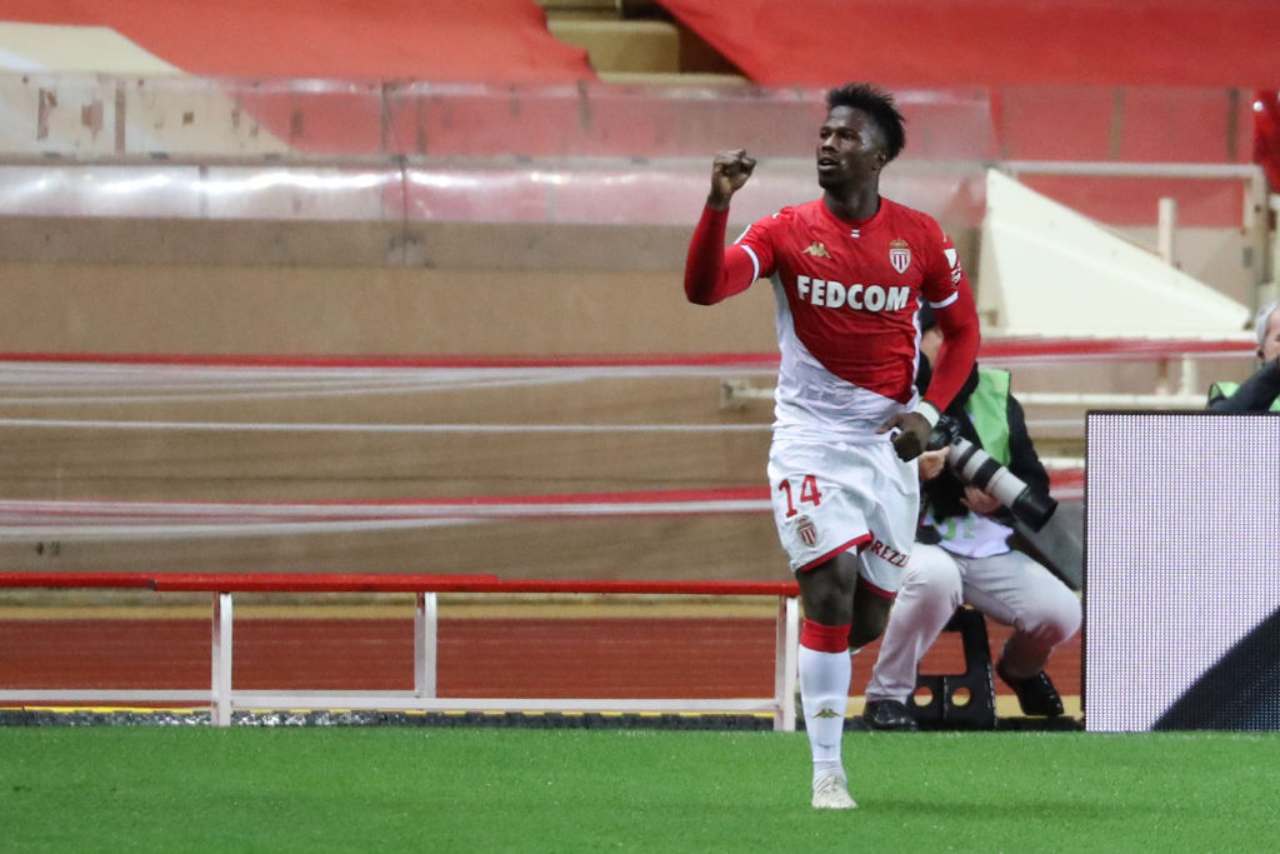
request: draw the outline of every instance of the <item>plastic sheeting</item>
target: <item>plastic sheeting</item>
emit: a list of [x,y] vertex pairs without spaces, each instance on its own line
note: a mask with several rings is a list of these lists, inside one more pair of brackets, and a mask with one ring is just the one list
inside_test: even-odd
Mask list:
[[[276,81],[253,83],[178,78],[136,81],[102,77],[0,77],[0,150],[9,163],[0,167],[0,214],[20,216],[164,217],[224,219],[407,220],[687,225],[704,203],[711,158],[716,150],[744,146],[762,159],[758,175],[737,206],[736,217],[755,218],[818,193],[812,153],[823,111],[821,92],[619,88],[600,85],[515,88],[464,84],[375,85],[356,82]],[[981,163],[993,154],[989,103],[982,93],[951,90],[902,93],[912,123],[913,151],[886,176],[886,193],[954,222],[976,224],[981,206]]]
[[[457,83],[382,84],[356,81],[233,81],[187,78],[130,79],[63,75],[0,75],[0,155],[59,155],[79,158],[253,156],[308,157],[419,156],[442,157],[657,157],[705,156],[721,148],[745,147],[761,155],[798,156],[812,152],[823,113],[821,90],[729,90],[697,87],[633,88],[597,84],[512,87]],[[989,99],[983,91],[951,90],[904,90],[899,97],[911,126],[911,158],[982,159],[996,154]]]
[[[349,81],[224,81],[182,78],[144,80],[32,75],[0,78],[0,165],[0,213],[15,216],[169,217],[215,219],[453,221],[687,225],[703,203],[711,154],[723,148],[744,147],[761,159],[761,169],[735,205],[735,218],[756,218],[817,193],[812,157],[824,103],[819,90],[631,89],[601,85],[514,87],[455,84],[384,85]],[[1002,89],[995,98],[980,90],[902,90],[897,95],[908,120],[908,148],[884,175],[885,194],[936,215],[950,227],[977,225],[984,202],[983,166],[1002,159],[1181,160],[1223,163],[1244,134],[1234,133],[1231,91],[1093,89]],[[1244,200],[1239,181],[1162,180],[1040,175],[1026,179],[1037,189],[1104,221],[1127,224],[1154,223],[1158,196],[1178,199],[1184,225],[1239,226]],[[1055,102],[1073,117],[1068,130],[1053,120]]]
[[[611,159],[514,163],[510,161],[431,162],[377,167],[335,167],[303,164],[245,166],[40,164],[0,166],[0,216],[34,216],[268,220],[517,222],[688,225],[697,216],[706,194],[710,161],[680,158],[640,163]],[[944,169],[913,168],[905,164],[885,181],[886,194],[955,222],[975,224],[980,216],[981,167],[961,164]],[[752,186],[735,204],[735,219],[754,219],[818,194],[813,165],[806,160],[763,160]]]

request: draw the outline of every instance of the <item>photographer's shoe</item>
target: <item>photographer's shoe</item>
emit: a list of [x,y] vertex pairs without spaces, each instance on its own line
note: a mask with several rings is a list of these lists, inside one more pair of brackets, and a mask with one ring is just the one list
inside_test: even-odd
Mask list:
[[1013,689],[1018,699],[1021,710],[1025,715],[1032,716],[1058,717],[1064,714],[1064,707],[1060,696],[1048,675],[1042,670],[1033,676],[1021,679],[1012,678],[1005,670],[1003,660],[997,667],[997,673],[1003,681]]
[[891,699],[868,701],[863,712],[863,721],[868,728],[873,730],[913,732],[918,730],[918,724],[904,703]]

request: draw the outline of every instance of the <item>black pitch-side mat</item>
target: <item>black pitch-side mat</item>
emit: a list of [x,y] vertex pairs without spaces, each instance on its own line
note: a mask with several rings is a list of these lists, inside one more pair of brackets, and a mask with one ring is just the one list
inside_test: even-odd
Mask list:
[[[450,713],[417,713],[369,710],[313,710],[309,711],[237,711],[232,714],[232,726],[253,727],[349,727],[369,726],[562,729],[638,729],[772,731],[774,719],[769,715],[696,713],[685,714],[480,712]],[[20,727],[57,726],[211,726],[211,715],[207,710],[42,708],[36,709],[0,709],[0,726]],[[997,731],[1082,731],[1082,720],[1066,716],[1052,719],[1020,717],[998,718]],[[860,718],[854,717],[845,722],[847,731],[868,731]],[[797,717],[797,730],[805,730],[802,716]]]
[[[305,727],[352,726],[532,728],[537,729],[656,729],[679,730],[773,730],[773,718],[767,715],[715,714],[546,713],[508,712],[415,713],[369,710],[312,710],[308,711],[237,711],[232,714],[232,725],[248,727]],[[212,724],[210,712],[201,710],[91,709],[0,709],[0,726],[208,726]]]

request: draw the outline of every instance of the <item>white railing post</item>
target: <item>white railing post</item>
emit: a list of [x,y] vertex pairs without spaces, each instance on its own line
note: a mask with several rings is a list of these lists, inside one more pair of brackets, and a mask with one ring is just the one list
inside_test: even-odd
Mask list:
[[1195,359],[1189,355],[1182,356],[1178,393],[1182,396],[1189,397],[1198,394],[1204,397],[1206,390],[1200,384],[1198,365]]
[[797,597],[784,596],[779,598],[775,634],[775,685],[774,700],[776,709],[773,728],[777,731],[794,732],[796,727],[795,708],[795,690],[798,666],[799,612]]
[[435,698],[437,691],[437,647],[438,607],[437,594],[433,592],[417,592],[416,599],[414,637],[415,648],[414,659],[414,691],[416,697],[427,698]]
[[214,593],[212,631],[212,682],[211,715],[214,726],[229,726],[231,722],[232,697],[232,684],[233,612],[232,593]]
[[1176,254],[1176,239],[1178,208],[1177,199],[1169,197],[1162,197],[1158,200],[1157,219],[1157,254],[1168,266],[1177,267]]

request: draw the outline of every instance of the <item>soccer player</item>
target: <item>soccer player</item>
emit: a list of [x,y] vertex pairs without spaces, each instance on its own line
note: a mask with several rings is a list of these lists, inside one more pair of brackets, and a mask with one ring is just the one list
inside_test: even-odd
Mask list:
[[[890,96],[866,84],[848,84],[827,93],[827,115],[817,135],[816,166],[822,198],[782,210],[751,225],[728,249],[723,244],[731,199],[750,179],[756,161],[741,149],[722,152],[713,159],[710,194],[688,250],[684,286],[689,301],[708,306],[747,289],[758,278],[771,276],[776,300],[776,326],[781,354],[768,472],[777,530],[800,587],[805,616],[800,641],[799,673],[804,716],[813,758],[812,806],[827,809],[853,809],[840,750],[851,675],[850,652],[879,637],[911,550],[920,500],[915,459],[924,449],[932,427],[970,374],[980,340],[972,294],[951,242],[931,217],[885,198],[879,192],[880,173],[905,146],[904,121]],[[926,399],[918,399],[913,383],[918,361],[919,333],[915,318],[922,296],[936,311],[946,339]]]

